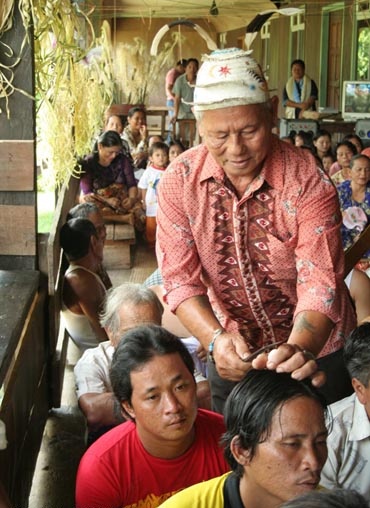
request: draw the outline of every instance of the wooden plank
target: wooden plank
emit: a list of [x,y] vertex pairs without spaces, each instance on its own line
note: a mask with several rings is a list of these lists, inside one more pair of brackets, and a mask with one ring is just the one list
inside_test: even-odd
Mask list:
[[130,224],[118,224],[114,225],[114,240],[135,240],[131,243],[135,243],[136,236],[135,232],[135,228]]
[[63,185],[62,189],[58,197],[52,225],[50,231],[47,248],[49,279],[49,294],[54,295],[56,286],[58,279],[58,274],[60,266],[61,248],[60,249],[59,233],[61,226],[66,222],[66,218],[69,211],[76,203],[79,186],[79,178],[71,177],[69,181]]
[[22,206],[0,205],[0,255],[36,255],[36,223],[35,210],[33,206]]
[[16,351],[18,341],[24,327],[29,310],[37,292],[39,286],[40,276],[39,272],[33,271],[6,271],[0,270],[0,300],[2,303],[0,314],[1,332],[0,351],[0,385],[2,384],[8,368]]
[[3,191],[30,191],[34,190],[34,140],[0,140],[0,189]]
[[105,242],[104,251],[104,264],[107,270],[130,269],[132,266],[131,254],[131,250],[130,246],[133,240],[109,240]]
[[66,218],[69,211],[76,203],[79,186],[79,178],[71,177],[69,181],[63,185],[57,201],[55,213],[48,240],[47,251],[48,284],[49,302],[49,344],[51,356],[51,394],[54,407],[60,406],[62,384],[65,366],[66,354],[66,350],[69,338],[61,324],[60,315],[62,295],[62,286],[64,274],[66,267],[65,261],[61,247],[59,235],[61,226],[66,222]]

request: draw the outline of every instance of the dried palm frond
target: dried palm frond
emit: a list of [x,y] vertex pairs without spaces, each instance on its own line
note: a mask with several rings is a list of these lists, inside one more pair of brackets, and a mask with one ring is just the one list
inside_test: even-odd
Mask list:
[[121,93],[121,102],[132,104],[145,104],[148,96],[150,92],[157,82],[161,71],[172,63],[174,53],[174,49],[179,43],[182,38],[181,34],[175,32],[171,34],[171,41],[164,44],[162,50],[155,56],[150,54],[150,51],[146,43],[139,37],[135,37],[132,44],[124,43],[119,43],[114,52],[114,72],[117,85]]

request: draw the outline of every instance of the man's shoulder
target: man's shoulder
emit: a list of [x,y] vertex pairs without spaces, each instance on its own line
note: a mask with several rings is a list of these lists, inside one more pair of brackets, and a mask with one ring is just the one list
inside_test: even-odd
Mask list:
[[196,430],[205,429],[209,432],[213,432],[214,434],[221,433],[225,431],[225,426],[224,419],[222,415],[208,410],[202,409],[198,409],[196,421]]
[[218,166],[209,152],[207,147],[203,144],[200,144],[187,150],[178,156],[175,161],[171,163],[164,173],[163,179],[168,179],[172,175],[178,175],[182,177],[193,185],[191,181],[202,179],[205,173],[209,171],[213,172],[213,167]]
[[219,507],[223,506],[223,490],[226,479],[233,473],[227,472],[222,475],[193,485],[177,493],[169,498],[162,506],[166,508],[179,508],[191,506],[202,507],[209,506],[212,499],[212,507]]
[[[273,187],[277,182],[289,191],[298,189],[313,190],[318,191],[331,192],[333,196],[337,194],[336,190],[330,178],[325,171],[319,167],[313,154],[307,151],[284,142],[275,136],[268,160],[269,171],[268,169],[269,179],[274,182]],[[307,192],[301,195],[310,198],[311,194]]]
[[355,393],[334,403],[329,406],[329,420],[331,420],[332,430],[329,434],[329,438],[334,437],[339,434],[345,434],[349,432],[352,426],[355,408],[356,397]]
[[87,349],[78,361],[75,368],[82,365],[88,364],[90,365],[97,362],[101,363],[102,361],[105,363],[110,364],[112,357],[113,357],[114,349],[110,342],[111,341],[105,341],[101,343],[96,347]]
[[90,458],[90,460],[99,460],[112,454],[118,455],[123,457],[123,451],[129,451],[130,447],[135,445],[138,441],[136,426],[132,421],[127,421],[110,430],[104,434],[88,448],[84,456],[85,458]]

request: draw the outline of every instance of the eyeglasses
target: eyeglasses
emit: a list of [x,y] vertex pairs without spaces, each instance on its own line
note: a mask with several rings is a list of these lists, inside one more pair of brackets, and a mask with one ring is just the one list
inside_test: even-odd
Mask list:
[[260,348],[251,354],[247,357],[243,359],[243,362],[252,362],[256,357],[262,353],[266,353],[271,351],[272,350],[287,342],[284,340],[275,342],[272,343],[267,345]]

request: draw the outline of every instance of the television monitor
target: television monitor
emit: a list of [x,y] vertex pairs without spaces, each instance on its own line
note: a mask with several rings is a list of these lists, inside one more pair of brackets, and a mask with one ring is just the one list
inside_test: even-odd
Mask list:
[[370,81],[343,81],[342,98],[342,116],[345,121],[354,121],[366,118],[370,118]]

